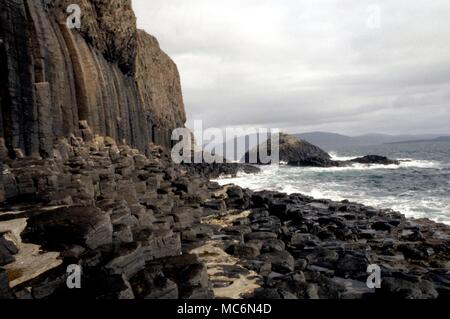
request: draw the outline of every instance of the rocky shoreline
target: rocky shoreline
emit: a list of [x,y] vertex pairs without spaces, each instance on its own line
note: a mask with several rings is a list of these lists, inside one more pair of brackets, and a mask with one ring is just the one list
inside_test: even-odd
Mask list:
[[[400,161],[377,155],[369,155],[344,161],[333,160],[330,154],[315,145],[291,135],[280,133],[278,142],[272,141],[271,138],[267,141],[248,151],[241,160],[242,163],[251,163],[261,165],[265,165],[272,164],[272,160],[276,159],[281,162],[285,163],[290,166],[305,167],[321,167],[325,168],[336,167],[347,167],[355,164],[378,165],[401,165]],[[274,144],[276,149],[271,149]],[[277,157],[273,156],[276,151]]]
[[[35,299],[50,299],[67,297],[105,299],[181,298],[186,299],[209,298],[305,299],[390,298],[446,298],[450,296],[450,227],[425,220],[409,220],[399,213],[388,210],[378,210],[355,203],[320,200],[298,194],[289,195],[273,192],[255,192],[235,186],[222,187],[209,180],[209,173],[197,168],[194,174],[184,167],[173,165],[160,147],[154,147],[148,157],[126,145],[118,146],[113,139],[93,136],[89,141],[74,137],[60,140],[55,146],[53,159],[25,157],[3,162],[0,186],[0,298]],[[376,290],[367,289],[367,266],[374,263],[381,267],[382,287]],[[78,265],[82,267],[81,289],[67,289],[68,265]],[[230,166],[225,166],[224,173],[230,173]],[[221,168],[217,166],[213,171],[215,176]]]
[[[73,28],[67,23],[69,0],[42,1],[4,0],[0,3],[0,165],[0,299],[124,299],[279,298],[283,299],[408,298],[448,298],[450,294],[450,227],[425,220],[409,220],[397,212],[379,210],[359,204],[315,199],[298,194],[289,195],[272,192],[254,192],[234,186],[223,187],[209,180],[224,175],[235,175],[242,170],[253,173],[258,171],[256,167],[239,164],[214,164],[174,165],[168,155],[174,129],[184,127],[186,119],[179,72],[174,62],[162,50],[154,37],[137,28],[131,0],[83,1],[78,5],[82,13],[81,29]],[[290,164],[328,167],[340,165],[318,147],[287,138],[283,152]],[[371,263],[381,267],[382,287],[374,291],[366,288],[367,268]],[[357,160],[362,163],[389,162],[387,158],[368,157]]]

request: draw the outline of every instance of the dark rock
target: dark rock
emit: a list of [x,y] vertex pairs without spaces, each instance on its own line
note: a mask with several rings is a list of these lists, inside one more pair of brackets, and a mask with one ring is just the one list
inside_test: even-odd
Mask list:
[[181,241],[179,233],[175,233],[171,230],[146,230],[142,231],[135,236],[135,240],[142,244],[142,249],[145,261],[168,257],[181,255]]
[[129,243],[133,242],[133,234],[130,226],[122,225],[117,225],[119,226],[114,226],[113,235],[113,243],[116,244]]
[[233,245],[229,247],[226,251],[228,253],[235,256],[243,258],[248,258],[250,259],[258,257],[260,254],[261,249],[261,245],[260,244],[251,242],[251,243]]
[[342,257],[339,260],[336,265],[336,269],[339,275],[346,277],[350,275],[355,276],[361,275],[365,276],[366,274],[367,268],[370,264],[366,257],[356,255],[347,253]]
[[339,255],[336,251],[324,248],[319,248],[312,253],[306,256],[309,263],[315,265],[328,268],[334,268],[335,263],[339,260]]
[[248,226],[244,225],[240,225],[236,226],[232,226],[223,228],[223,232],[230,235],[238,236],[240,241],[246,235],[252,233],[252,229]]
[[400,165],[400,161],[396,160],[392,160],[386,157],[374,155],[370,155],[359,158],[356,158],[349,161],[353,163],[367,164],[371,164],[390,165]]
[[271,164],[269,163],[262,163],[260,154],[270,155],[274,152],[278,152],[280,161],[285,162],[293,166],[312,166],[327,167],[334,166],[329,154],[317,147],[307,142],[290,135],[284,134],[280,134],[279,139],[279,148],[272,150],[272,143],[264,143],[247,153],[242,160],[243,162],[255,164]]
[[269,253],[279,251],[284,251],[286,247],[285,243],[283,241],[276,239],[269,239],[262,241],[262,245],[261,252],[264,253]]
[[184,211],[173,213],[174,221],[175,222],[174,226],[174,230],[177,231],[181,231],[185,229],[187,229],[193,226],[194,222],[195,222],[193,212],[187,211],[188,210]]
[[271,262],[258,260],[247,260],[245,259],[240,261],[240,264],[244,267],[249,270],[255,271],[257,273],[262,276],[268,276],[272,271],[272,266]]
[[272,232],[266,232],[263,231],[259,232],[254,232],[246,234],[245,235],[245,240],[248,241],[256,240],[260,240],[277,239],[278,238],[277,234],[276,234]]
[[321,273],[317,272],[305,272],[306,281],[311,284],[315,284],[316,287],[312,289],[316,291],[311,291],[311,293],[317,292],[319,299],[340,299],[343,288],[342,286],[338,284],[331,278]]
[[130,281],[135,295],[137,299],[179,299],[179,293],[178,286],[172,281],[166,278],[162,272],[162,271],[154,269],[149,267],[136,274]]
[[113,275],[124,275],[128,278],[130,278],[140,270],[144,268],[145,261],[141,244],[132,243],[128,244],[124,244],[116,247],[112,253],[113,257],[104,267]]
[[319,273],[330,278],[334,276],[335,272],[333,269],[325,268],[327,267],[322,267],[314,265],[310,265],[307,267],[307,271],[312,272]]
[[388,278],[383,278],[382,283],[382,287],[380,293],[384,296],[388,298],[415,299],[436,299],[439,295],[434,286],[431,282],[427,281],[419,281],[413,282],[403,279],[390,277]]
[[240,198],[238,199],[243,198],[244,194],[242,188],[236,186],[230,187],[227,190],[227,194],[229,198],[234,198],[232,199]]
[[298,246],[307,246],[311,245],[315,246],[320,241],[318,237],[314,235],[307,233],[296,233],[294,234],[293,234],[290,241],[290,245],[297,247]]
[[379,231],[387,231],[389,232],[393,230],[394,228],[394,226],[387,222],[381,221],[379,221],[372,224],[372,229]]
[[8,238],[8,233],[1,234],[0,232],[0,266],[3,266],[15,261],[14,255],[18,253],[18,249],[13,241]]
[[179,179],[173,182],[174,187],[183,192],[188,193],[186,194],[191,194],[196,190],[195,186],[191,181],[186,178],[181,178],[183,179]]
[[226,205],[224,201],[222,200],[210,200],[203,203],[204,208],[205,207],[215,211],[224,212],[226,209]]
[[191,175],[195,175],[212,179],[216,179],[222,176],[229,176],[236,177],[238,173],[242,172],[248,174],[258,174],[261,170],[255,166],[235,163],[215,163],[209,164],[205,163],[197,164],[190,164],[184,163],[183,166],[188,170]]
[[9,284],[8,275],[4,269],[0,267],[0,300],[8,299],[12,299],[13,297],[12,291],[10,289]]
[[109,215],[93,207],[71,207],[69,208],[59,208],[50,212],[46,212],[30,217],[28,221],[28,226],[23,236],[34,243],[38,243],[50,250],[57,250],[63,245],[80,245],[91,249],[95,249],[103,245],[107,245],[112,243],[112,239],[113,227]]
[[181,299],[210,299],[214,297],[214,294],[208,276],[206,266],[198,261],[196,256],[192,255],[185,255],[168,258],[162,261],[164,275],[178,285]]
[[273,271],[279,272],[280,273],[289,273],[294,271],[295,267],[295,261],[291,254],[290,254],[286,251],[278,251],[276,252],[275,252],[263,254],[259,257],[260,260],[265,261],[271,262]]
[[408,244],[402,244],[398,246],[398,250],[402,252],[407,259],[412,259],[419,260],[424,259],[427,257],[427,253],[425,248],[420,249],[418,245]]
[[260,288],[255,291],[255,292],[251,297],[251,299],[264,300],[289,300],[298,299],[295,295],[287,291],[271,288]]
[[112,275],[114,276],[109,276],[105,279],[104,284],[104,289],[103,287],[104,294],[97,293],[99,300],[118,300],[116,299],[124,300],[128,300],[135,299],[136,297],[129,282],[124,275]]
[[[84,134],[85,138],[92,139],[93,134],[107,135],[119,140],[124,140],[143,151],[149,152],[150,142],[158,143],[167,148],[171,147],[169,131],[183,126],[186,120],[178,71],[176,65],[160,48],[156,39],[142,31],[138,31],[130,0],[109,2],[85,1],[80,4],[84,16],[80,31],[75,34],[65,26],[67,16],[66,9],[71,1],[59,0],[53,3],[20,1],[1,2],[1,11],[6,13],[1,18],[2,31],[1,60],[1,70],[7,85],[1,94],[3,116],[0,117],[0,127],[5,128],[2,137],[10,155],[22,153],[26,155],[39,154],[51,156],[52,145],[58,138]],[[93,128],[91,133],[84,125],[79,128],[79,119]],[[64,28],[54,28],[55,25],[65,25]],[[13,52],[21,52],[20,56]]]
[[308,261],[305,259],[296,259],[295,262],[295,270],[298,271],[302,271],[306,270],[306,269],[308,265]]
[[367,299],[373,297],[374,293],[375,293],[375,289],[369,289],[366,282],[359,281],[353,280],[336,277],[332,280],[339,285],[342,286],[344,291],[340,294],[342,299]]

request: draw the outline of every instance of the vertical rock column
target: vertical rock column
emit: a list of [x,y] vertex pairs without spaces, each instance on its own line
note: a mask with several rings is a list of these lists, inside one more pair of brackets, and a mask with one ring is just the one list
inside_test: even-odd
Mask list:
[[30,107],[33,103],[32,72],[31,66],[32,62],[31,58],[28,53],[28,39],[30,38],[26,16],[26,12],[25,7],[21,1],[4,0],[1,5],[0,22],[0,38],[2,43],[0,45],[0,70],[2,71],[0,76],[1,88],[2,136],[5,138],[5,144],[11,152],[15,149],[21,149],[28,153],[32,153],[37,147],[36,143],[31,141],[33,137],[35,122],[34,108]]
[[0,107],[0,154],[3,143],[9,154],[15,154],[51,156],[53,145],[58,139],[72,135],[80,136],[79,124],[80,120],[86,121],[92,129],[94,134],[111,137],[120,142],[126,143],[144,152],[149,152],[149,143],[154,142],[167,148],[171,146],[170,136],[173,129],[184,126],[186,119],[179,75],[176,65],[160,48],[156,39],[144,32],[136,30],[136,20],[129,0],[118,0],[102,1],[84,0],[79,2],[82,12],[82,29],[69,29],[65,23],[67,17],[66,8],[71,0],[3,0],[0,4]]

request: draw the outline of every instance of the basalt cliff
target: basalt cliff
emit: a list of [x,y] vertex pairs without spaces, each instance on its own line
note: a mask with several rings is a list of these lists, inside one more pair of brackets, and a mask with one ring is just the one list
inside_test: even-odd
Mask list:
[[[399,212],[378,209],[347,201],[337,202],[295,194],[290,195],[269,191],[256,192],[231,185],[223,187],[209,179],[223,174],[235,175],[240,166],[229,163],[222,165],[175,165],[166,151],[171,147],[170,132],[186,123],[178,72],[174,63],[161,51],[155,38],[137,29],[130,0],[1,0],[0,12],[0,299],[188,299],[211,298],[306,299],[411,298],[450,298],[450,228],[427,220],[409,220]],[[75,2],[81,7],[81,29],[68,29],[66,7]],[[367,284],[369,266],[374,266],[383,281]],[[287,156],[304,156],[288,143]],[[330,158],[317,149],[313,148],[320,157]],[[375,160],[370,157],[358,160],[364,163]]]
[[[52,147],[58,139],[70,136],[82,136],[83,130],[78,124],[83,120],[91,127],[94,134],[109,136],[120,142],[124,141],[145,153],[152,142],[169,148],[171,131],[175,128],[184,126],[186,120],[181,90],[180,79],[176,65],[159,47],[158,41],[152,36],[136,28],[136,20],[130,1],[114,0],[110,1],[102,0],[57,0],[53,1],[37,0],[6,0],[1,2],[0,39],[0,82],[1,86],[0,141],[2,155],[16,156],[18,151],[27,156],[32,155],[52,156]],[[67,21],[72,15],[66,11],[70,4],[78,4],[81,10],[80,28],[69,28]]]

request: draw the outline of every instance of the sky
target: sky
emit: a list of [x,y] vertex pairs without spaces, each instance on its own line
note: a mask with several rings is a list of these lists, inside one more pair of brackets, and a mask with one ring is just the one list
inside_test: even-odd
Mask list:
[[450,133],[450,0],[382,0],[376,1],[354,0],[132,0],[138,20],[138,27],[156,36],[162,48],[177,64],[180,71],[189,127],[196,120],[203,120],[204,127],[254,127],[277,128],[289,133],[324,131],[355,135],[371,133],[405,134]]

